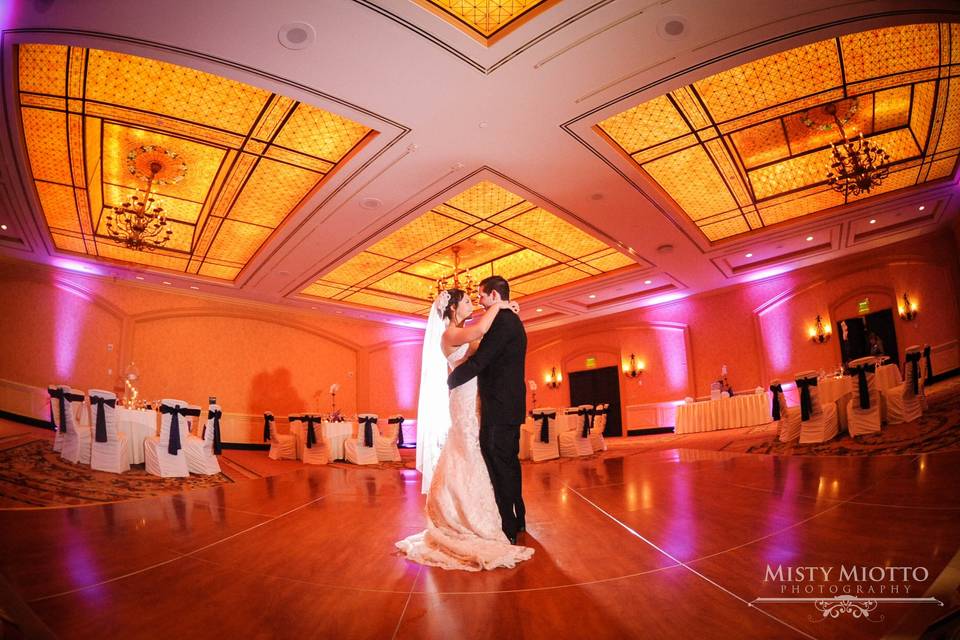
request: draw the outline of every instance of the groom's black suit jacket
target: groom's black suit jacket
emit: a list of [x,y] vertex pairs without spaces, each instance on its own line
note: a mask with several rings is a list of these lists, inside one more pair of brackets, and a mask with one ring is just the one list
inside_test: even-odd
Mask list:
[[452,389],[477,376],[481,410],[481,427],[497,425],[519,425],[524,422],[526,414],[525,400],[526,390],[524,378],[527,337],[518,315],[508,310],[501,310],[481,342],[475,354],[455,369],[448,377],[448,386]]

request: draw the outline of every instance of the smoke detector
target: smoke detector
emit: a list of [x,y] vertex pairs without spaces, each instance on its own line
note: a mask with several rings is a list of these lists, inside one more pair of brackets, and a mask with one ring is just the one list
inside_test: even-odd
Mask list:
[[278,39],[281,45],[288,49],[295,50],[301,50],[307,48],[316,41],[316,32],[313,26],[304,22],[294,22],[283,25],[278,32]]

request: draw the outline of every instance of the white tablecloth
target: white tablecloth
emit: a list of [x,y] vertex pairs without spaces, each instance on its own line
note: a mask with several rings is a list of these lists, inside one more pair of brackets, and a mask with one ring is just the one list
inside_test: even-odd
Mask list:
[[[328,454],[331,460],[344,459],[344,442],[353,435],[356,425],[352,422],[329,422],[325,421],[321,424],[315,426],[317,437],[323,441],[328,446]],[[306,424],[302,422],[295,422],[290,425],[290,432],[295,435],[297,459],[302,459],[306,433]]]
[[144,442],[146,438],[156,435],[157,431],[157,412],[150,410],[135,410],[118,407],[114,410],[118,431],[125,434],[128,441],[128,448],[131,464],[144,463]]
[[771,422],[769,393],[739,395],[727,398],[682,404],[677,407],[675,433],[679,434],[708,431],[765,424]]
[[854,379],[851,375],[841,377],[827,377],[823,378],[818,381],[818,387],[821,403],[824,404],[832,402],[836,402],[846,395],[852,392]]

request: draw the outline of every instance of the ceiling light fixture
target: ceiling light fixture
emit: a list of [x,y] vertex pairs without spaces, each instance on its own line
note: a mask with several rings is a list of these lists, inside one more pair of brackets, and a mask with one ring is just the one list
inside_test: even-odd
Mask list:
[[883,180],[889,176],[890,155],[877,145],[864,138],[862,130],[859,136],[850,141],[843,128],[857,112],[858,105],[857,98],[852,98],[842,119],[838,114],[837,103],[833,102],[822,107],[823,112],[832,118],[832,123],[815,124],[806,111],[803,116],[803,122],[810,128],[828,132],[835,124],[843,140],[838,145],[831,142],[832,158],[833,162],[827,165],[826,179],[831,188],[847,197],[859,195],[881,185]]
[[132,176],[147,183],[142,199],[136,194],[121,205],[112,207],[113,213],[107,215],[106,222],[107,231],[116,243],[134,250],[153,250],[166,244],[172,235],[172,230],[167,228],[167,219],[162,207],[155,203],[152,191],[155,186],[177,184],[184,178],[188,166],[178,159],[178,153],[153,145],[143,145],[130,151],[127,155],[126,169]]
[[745,254],[746,259],[747,258],[751,258],[753,257],[753,253],[748,252],[748,253]]
[[169,281],[163,281],[162,284],[166,285],[170,285],[173,284]]
[[6,231],[8,228],[9,227],[5,224],[0,224],[0,230]]
[[478,292],[477,284],[474,279],[469,269],[460,269],[460,255],[461,247],[458,245],[454,245],[451,249],[454,261],[453,272],[438,278],[428,294],[428,299],[432,300],[444,290],[453,289],[461,289],[476,303]]
[[191,285],[189,288],[193,290],[199,290],[199,287],[197,286]]
[[648,285],[652,284],[652,280],[648,279],[644,281],[645,286],[646,285]]
[[141,281],[145,279],[143,276],[135,276],[135,279],[140,280],[142,280]]
[[814,237],[811,235],[806,237],[806,241],[808,241],[809,242],[814,240]]
[[870,221],[869,219],[869,224],[876,224],[877,220],[875,219],[871,219]]
[[919,212],[920,211],[924,211],[925,210],[925,206],[922,205],[918,207]]
[[587,297],[590,299],[595,299],[596,297],[596,295],[595,294],[591,294]]
[[281,45],[290,50],[301,50],[310,46],[316,40],[316,32],[313,26],[304,22],[294,22],[283,25],[278,32],[278,39]]
[[540,313],[544,310],[541,308],[537,308],[534,310],[538,313]]

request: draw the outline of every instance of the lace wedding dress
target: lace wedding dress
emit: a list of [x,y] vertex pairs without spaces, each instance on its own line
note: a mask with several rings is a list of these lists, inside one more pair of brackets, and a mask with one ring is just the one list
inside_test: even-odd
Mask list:
[[[476,571],[505,567],[510,568],[533,555],[534,549],[510,544],[501,528],[501,522],[490,479],[479,445],[479,424],[477,416],[477,378],[452,390],[449,394],[451,425],[433,475],[426,501],[427,529],[395,544],[412,561],[448,569]],[[462,359],[468,347],[465,343],[446,358],[450,364]]]

